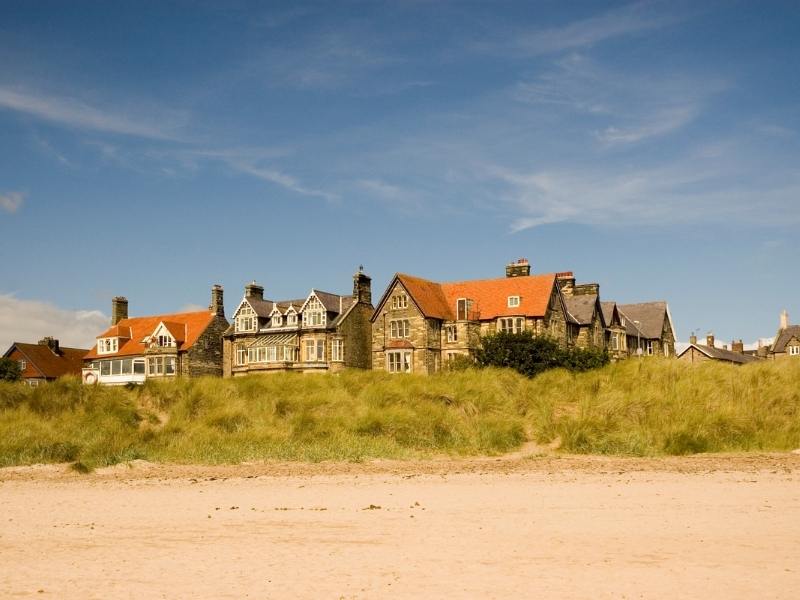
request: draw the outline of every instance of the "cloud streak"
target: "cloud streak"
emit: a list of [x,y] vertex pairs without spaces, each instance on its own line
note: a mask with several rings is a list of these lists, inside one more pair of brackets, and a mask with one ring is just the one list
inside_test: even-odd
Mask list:
[[24,114],[72,128],[158,140],[177,140],[175,120],[182,120],[175,112],[167,118],[158,120],[136,117],[98,108],[76,98],[64,96],[53,96],[14,89],[0,85],[0,108]]
[[0,193],[0,209],[1,209],[10,214],[16,213],[22,205],[25,199],[25,194],[17,191],[10,191],[12,192]]
[[658,11],[657,4],[649,2],[640,2],[616,8],[597,15],[558,26],[520,33],[496,45],[494,50],[522,57],[533,57],[589,47],[614,38],[639,34],[671,25],[684,20],[684,16],[673,14],[663,14]]

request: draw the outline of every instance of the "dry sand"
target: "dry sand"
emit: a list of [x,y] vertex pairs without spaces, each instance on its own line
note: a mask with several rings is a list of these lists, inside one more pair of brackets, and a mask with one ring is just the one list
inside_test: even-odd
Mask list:
[[304,465],[286,463],[214,467],[162,466],[138,463],[80,476],[60,466],[0,469],[0,595],[5,598],[420,598],[800,598],[800,455],[747,455],[664,459],[524,458]]

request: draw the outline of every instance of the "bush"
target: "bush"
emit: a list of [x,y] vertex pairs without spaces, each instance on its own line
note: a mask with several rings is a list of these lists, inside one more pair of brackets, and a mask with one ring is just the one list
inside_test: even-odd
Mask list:
[[21,380],[21,370],[19,362],[8,357],[0,357],[0,381],[13,382]]
[[481,338],[481,346],[476,353],[476,363],[483,367],[491,367],[511,368],[524,375],[532,377],[550,369],[562,367],[577,372],[598,368],[608,364],[610,358],[604,349],[561,348],[555,340],[546,336],[534,336],[532,332],[508,333],[502,332]]

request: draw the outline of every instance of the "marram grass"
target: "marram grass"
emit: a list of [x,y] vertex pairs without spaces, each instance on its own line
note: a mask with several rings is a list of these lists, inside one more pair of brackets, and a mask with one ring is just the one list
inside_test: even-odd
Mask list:
[[782,451],[800,448],[800,361],[766,362],[738,367],[722,364],[686,365],[673,360],[631,360],[580,374],[555,369],[529,380],[511,371],[489,369],[449,372],[430,377],[351,371],[336,375],[281,374],[231,379],[208,378],[147,384],[133,389],[84,386],[71,377],[35,389],[21,384],[0,384],[0,466],[71,461],[81,470],[140,458],[152,461],[186,463],[234,463],[272,459],[310,461],[333,460],[356,461],[372,458],[410,458],[437,455],[497,455],[517,449],[527,441],[558,446],[561,452],[644,456],[729,451]]

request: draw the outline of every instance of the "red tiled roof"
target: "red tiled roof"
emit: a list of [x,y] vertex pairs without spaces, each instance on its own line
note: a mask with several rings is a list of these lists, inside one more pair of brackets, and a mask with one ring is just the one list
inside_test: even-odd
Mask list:
[[[206,311],[194,312],[131,318],[121,320],[117,326],[130,328],[131,337],[121,342],[118,352],[110,354],[97,355],[96,346],[92,348],[84,358],[88,360],[100,357],[105,358],[115,356],[134,356],[143,354],[145,349],[144,338],[152,334],[161,322],[169,323],[168,329],[175,335],[179,332],[184,343],[180,346],[180,350],[186,350],[192,346],[214,318],[216,314]],[[170,326],[179,328],[175,333]],[[185,334],[179,331],[181,329],[185,330]],[[176,340],[180,341],[177,336]]]
[[54,353],[47,345],[15,342],[7,353],[8,357],[14,354],[14,348],[23,356],[27,363],[23,377],[34,377],[56,378],[64,375],[73,374],[80,375],[84,356],[88,351],[84,349],[61,347],[59,354]]
[[[438,283],[399,273],[397,277],[424,314],[429,317],[450,320],[454,320],[457,300],[461,298],[471,299],[473,303],[472,310],[480,320],[490,320],[502,316],[521,315],[533,317],[543,317],[546,313],[556,280],[556,274],[549,274],[443,283]],[[520,296],[520,306],[508,307],[508,296]]]
[[443,292],[441,284],[420,278],[404,274],[397,274],[398,279],[420,309],[427,316],[442,319],[453,319],[455,305],[449,307],[447,299]]
[[170,333],[177,343],[179,344],[185,341],[186,327],[184,323],[180,323],[171,321],[164,321],[163,323],[166,328]]
[[120,324],[112,326],[101,334],[96,337],[98,338],[115,337],[119,337],[129,339],[131,338],[131,331],[130,327],[120,326]]
[[386,343],[386,348],[393,349],[410,349],[414,348],[413,344],[407,340],[391,340]]

